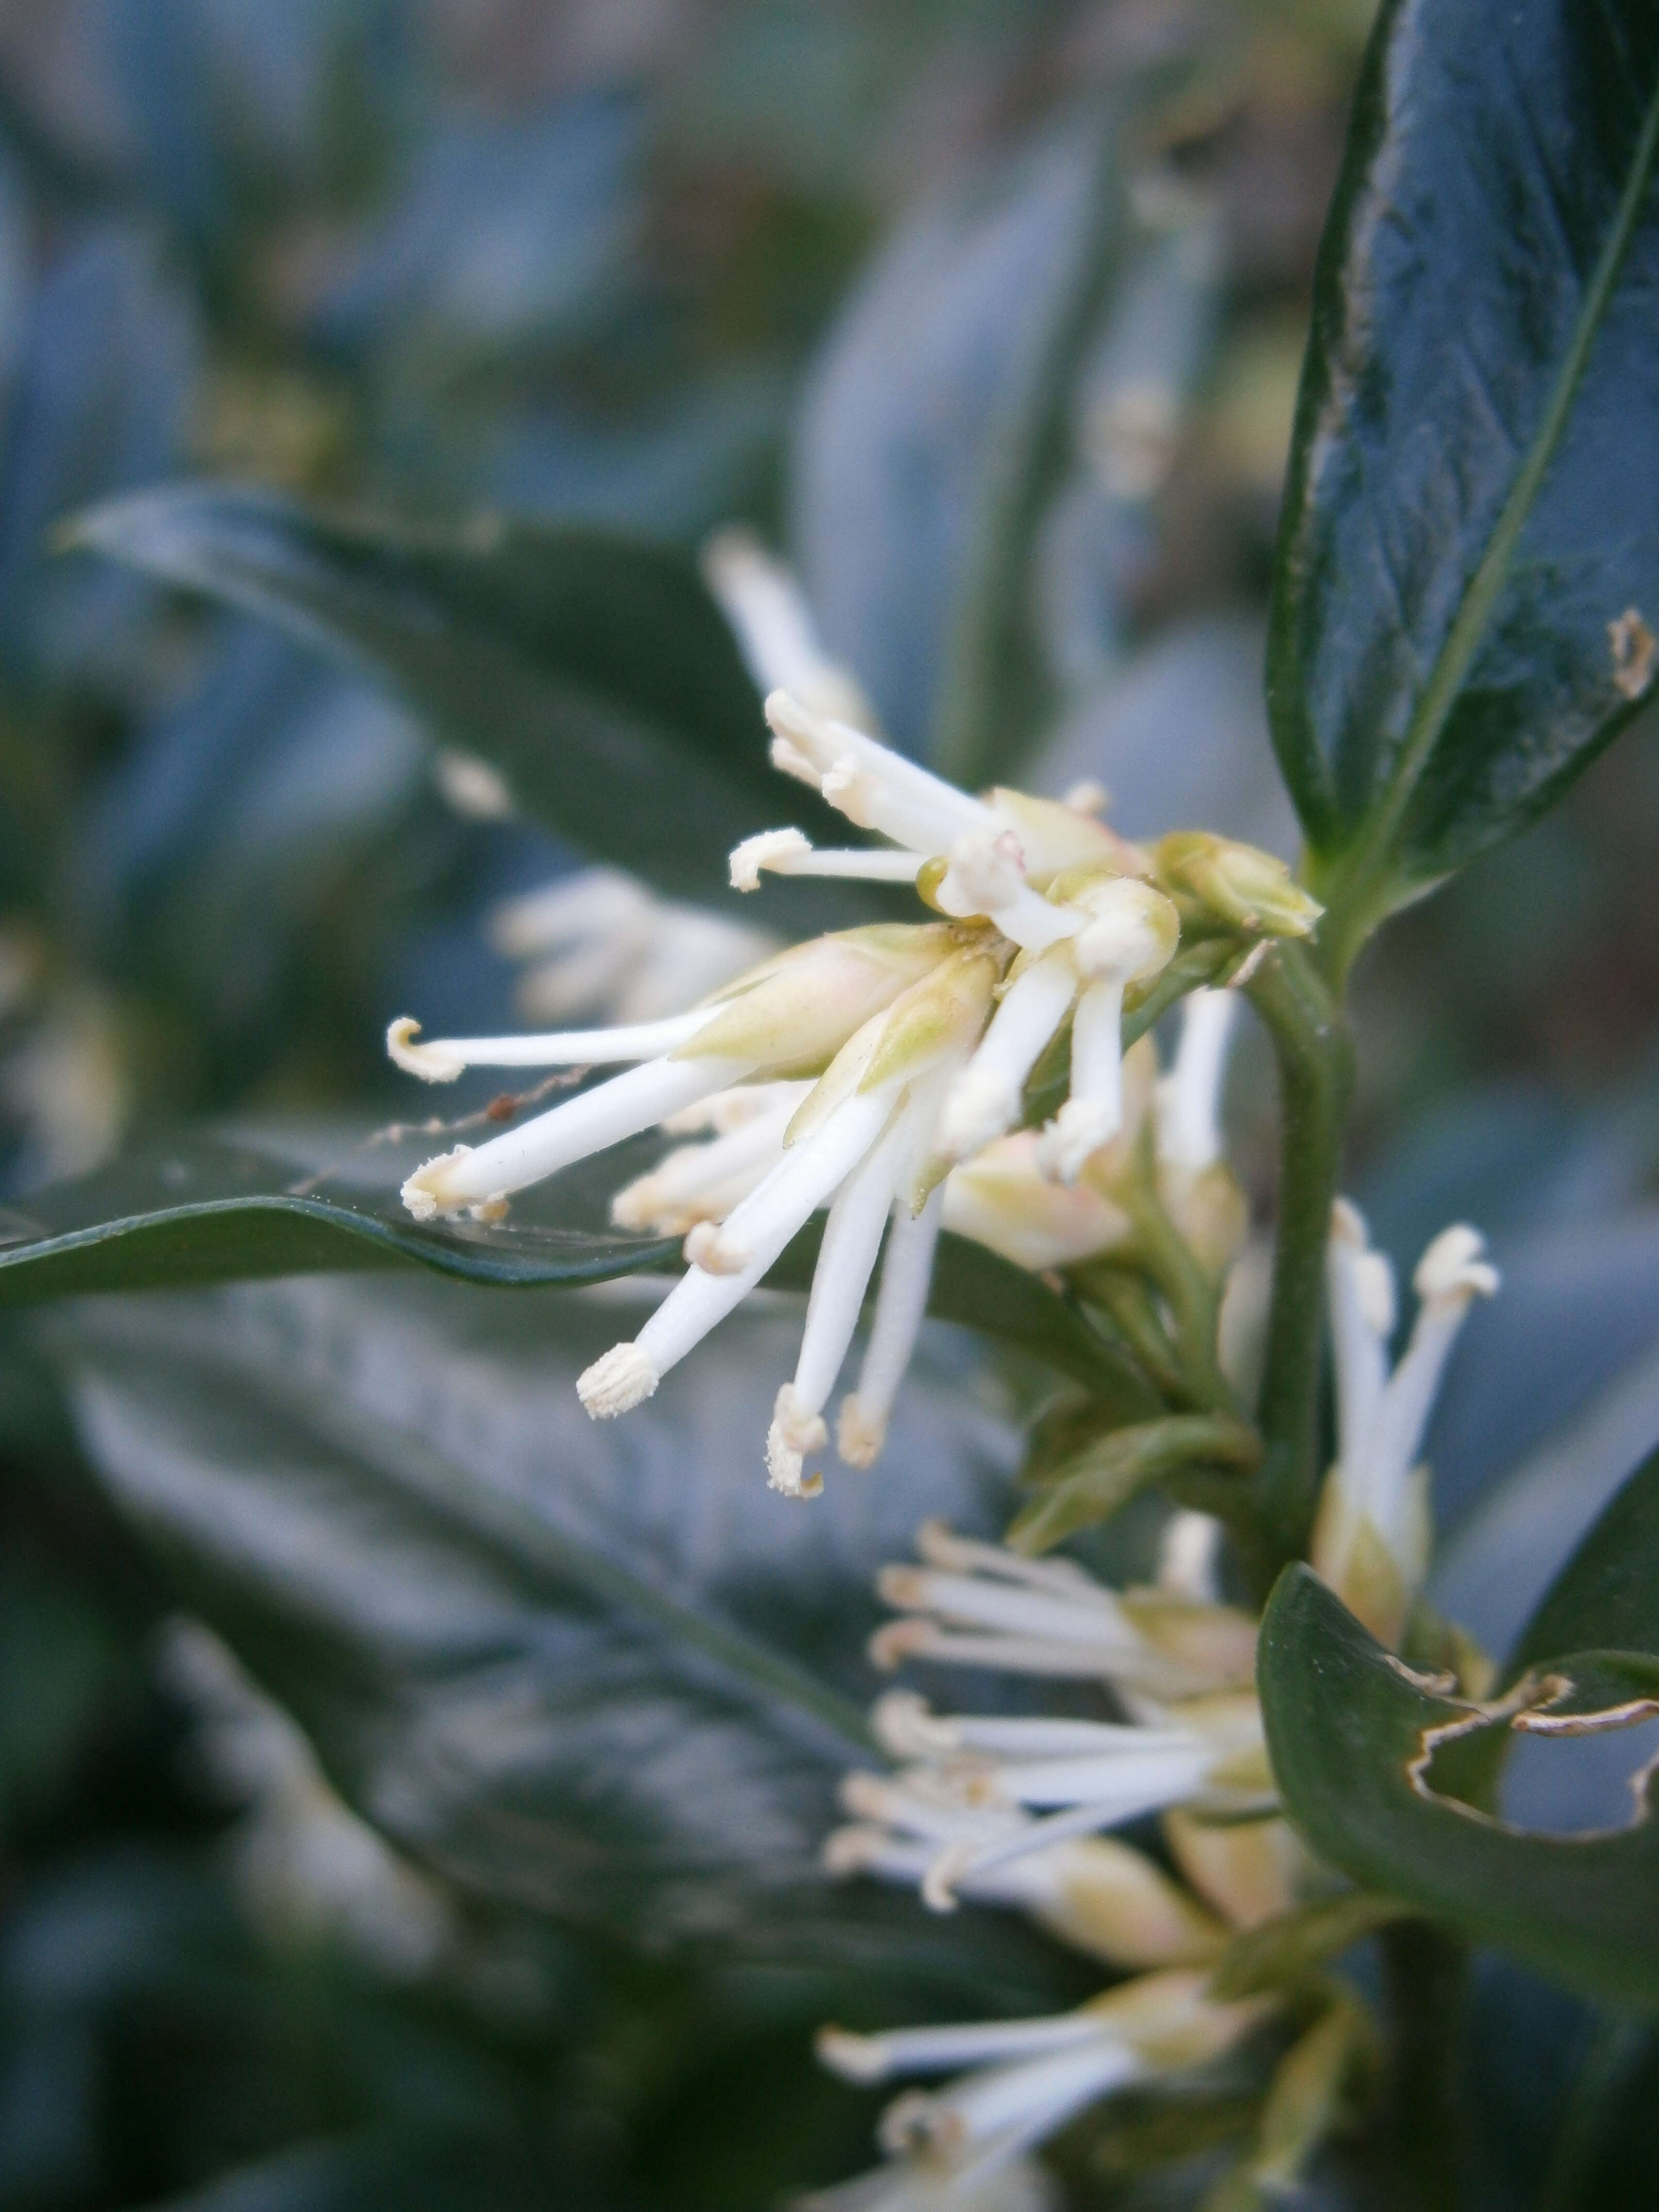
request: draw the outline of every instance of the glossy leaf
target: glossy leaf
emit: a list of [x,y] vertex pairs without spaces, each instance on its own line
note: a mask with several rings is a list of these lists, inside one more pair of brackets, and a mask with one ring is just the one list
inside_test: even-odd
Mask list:
[[1659,1653],[1659,1450],[1650,1455],[1613,1496],[1547,1592],[1523,1632],[1511,1671],[1553,1658],[1561,1652],[1595,1647]]
[[[398,1182],[439,1141],[429,1133],[393,1145],[264,1136],[246,1141],[199,1133],[30,1195],[0,1213],[0,1308],[87,1293],[177,1289],[285,1275],[415,1265],[479,1283],[511,1286],[572,1285],[678,1265],[680,1240],[623,1237],[606,1226],[610,1194],[641,1167],[644,1153],[634,1146],[583,1162],[516,1200],[508,1222],[485,1226],[464,1218],[416,1224],[398,1200]],[[1108,1397],[1119,1391],[1138,1404],[1145,1388],[1073,1302],[987,1249],[949,1234],[941,1239],[928,1309],[936,1317],[974,1327]],[[822,1228],[816,1220],[790,1245],[767,1280],[772,1288],[804,1291],[810,1285]]]
[[1541,811],[1629,718],[1659,675],[1659,516],[1638,455],[1659,419],[1659,359],[1651,343],[1651,297],[1659,276],[1659,20],[1647,0],[1388,1],[1373,36],[1316,283],[1314,331],[1299,405],[1270,641],[1269,686],[1275,741],[1339,928],[1354,938],[1398,900]]
[[[1659,2008],[1659,1827],[1648,1795],[1632,1823],[1619,1831],[1567,1836],[1517,1829],[1435,1790],[1433,1770],[1420,1790],[1407,1770],[1425,1751],[1425,1732],[1469,1721],[1471,1708],[1441,1694],[1390,1656],[1306,1567],[1291,1566],[1280,1579],[1265,1615],[1257,1674],[1273,1769],[1286,1809],[1317,1855],[1363,1885],[1407,1901],[1425,1915],[1448,1922],[1473,1941],[1506,1950],[1547,1977],[1597,1998],[1640,2009]],[[1577,1653],[1565,1665],[1595,1701],[1621,1702],[1632,1663],[1618,1655]],[[1659,1673],[1650,1662],[1644,1680],[1651,1686]]]
[[[479,1281],[510,1284],[580,1283],[675,1258],[678,1241],[621,1237],[605,1227],[605,1195],[616,1183],[614,1166],[601,1182],[580,1168],[559,1185],[561,1224],[549,1222],[545,1193],[516,1221],[487,1229],[463,1219],[417,1225],[398,1200],[398,1177],[430,1151],[433,1140],[379,1155],[354,1152],[348,1139],[339,1145],[337,1173],[317,1175],[300,1148],[285,1154],[264,1145],[195,1133],[172,1146],[125,1158],[89,1176],[33,1192],[0,1214],[0,1307],[87,1292],[185,1288],[230,1280],[416,1263]],[[574,1216],[592,1226],[565,1226]]]
[[[593,857],[623,865],[669,894],[731,906],[726,855],[741,837],[789,820],[832,842],[845,842],[845,824],[809,793],[771,771],[758,698],[725,623],[687,556],[670,548],[590,529],[496,520],[462,533],[427,532],[313,512],[263,491],[181,484],[110,503],[79,519],[66,542],[268,617],[313,646],[343,654],[392,684],[436,732],[495,763],[525,809]],[[845,885],[792,883],[752,902],[755,920],[805,927],[867,915],[869,903]]]
[[823,1879],[817,1856],[842,1771],[872,1759],[862,1711],[878,1682],[864,1657],[878,1565],[908,1552],[917,1518],[939,1512],[973,1529],[994,1526],[1011,1442],[948,1366],[921,1376],[901,1404],[881,1480],[831,1468],[823,1499],[804,1506],[767,1492],[762,1446],[773,1392],[793,1358],[794,1316],[747,1312],[625,1422],[591,1424],[574,1394],[574,1374],[630,1324],[617,1297],[485,1299],[452,1285],[331,1282],[88,1307],[58,1334],[87,1447],[117,1499],[162,1548],[179,1589],[301,1722],[347,1797],[408,1851],[478,1892],[654,1945],[720,1939],[768,1956],[927,1965],[953,1975],[1007,1974],[1025,1996],[1044,1979],[1036,1949],[1006,1925],[938,1933],[909,1897]]

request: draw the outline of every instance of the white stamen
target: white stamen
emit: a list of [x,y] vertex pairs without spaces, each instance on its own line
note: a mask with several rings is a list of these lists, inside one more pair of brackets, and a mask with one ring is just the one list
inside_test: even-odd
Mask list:
[[893,1198],[896,1168],[906,1133],[899,1118],[847,1181],[830,1208],[811,1291],[794,1382],[796,1402],[816,1417],[828,1399],[852,1340]]
[[409,1018],[398,1018],[389,1026],[386,1036],[389,1055],[400,1068],[430,1082],[448,1082],[469,1066],[532,1067],[595,1065],[651,1060],[671,1054],[691,1040],[720,1008],[703,1007],[660,1021],[611,1029],[488,1037],[434,1040],[416,1044],[420,1024]]
[[1034,1635],[1048,1640],[1073,1639],[1097,1647],[1133,1651],[1140,1640],[1116,1605],[1079,1602],[1076,1596],[1019,1588],[1013,1584],[925,1569],[894,1566],[881,1570],[877,1586],[884,1600],[892,1606],[931,1613],[949,1624],[990,1628],[1013,1635]]
[[1146,2071],[1145,2063],[1117,2037],[1098,2033],[1092,2038],[1042,2057],[969,2075],[963,2082],[932,2096],[914,2091],[896,2101],[884,2118],[878,2139],[890,2154],[927,2148],[959,2162],[972,2146],[994,2144],[1000,2161],[1054,2131],[1069,2117],[1110,2089],[1132,2082]]
[[852,1467],[866,1468],[873,1464],[882,1450],[897,1391],[911,1358],[925,1316],[943,1212],[944,1189],[940,1185],[930,1194],[920,1214],[914,1214],[902,1197],[894,1209],[869,1340],[856,1390],[843,1401],[838,1418],[837,1443],[841,1457]]
[[921,1524],[915,1537],[917,1553],[927,1565],[951,1573],[980,1573],[1033,1589],[1049,1590],[1081,1601],[1101,1601],[1103,1609],[1115,1617],[1117,1609],[1114,1596],[1076,1563],[1065,1558],[1029,1559],[1000,1546],[958,1535],[944,1520],[933,1517]]
[[1042,1133],[1037,1154],[1039,1170],[1061,1183],[1075,1183],[1091,1156],[1119,1133],[1123,1121],[1121,1017],[1125,983],[1120,976],[1103,976],[1088,985],[1079,998],[1073,1019],[1070,1097],[1056,1119]]
[[[1477,1256],[1485,1248],[1476,1231],[1462,1226],[1443,1232],[1425,1253],[1413,1281],[1423,1298],[1407,1349],[1388,1383],[1376,1413],[1370,1458],[1374,1479],[1385,1485],[1402,1484],[1417,1459],[1445,1364],[1474,1297],[1493,1295],[1499,1285],[1497,1271]],[[1372,1511],[1385,1532],[1390,1531],[1394,1515]]]
[[611,1217],[616,1226],[634,1231],[654,1230],[661,1235],[684,1234],[697,1225],[720,1220],[737,1206],[781,1155],[784,1133],[801,1086],[789,1086],[790,1097],[748,1119],[711,1141],[679,1146],[664,1157],[657,1167],[617,1192],[611,1200]]
[[631,1410],[653,1394],[661,1377],[649,1358],[636,1343],[620,1343],[601,1357],[580,1375],[577,1386],[580,1400],[592,1419],[609,1419]]
[[949,1159],[960,1161],[1003,1134],[1019,1119],[1024,1083],[1066,1015],[1077,990],[1076,971],[1066,951],[1057,950],[1036,961],[1007,986],[986,1033],[949,1093],[939,1133],[939,1149]]
[[762,871],[785,876],[862,880],[889,883],[913,883],[927,855],[879,848],[815,848],[798,830],[781,830],[757,834],[733,848],[730,859],[732,888],[744,892],[757,890]]
[[1229,1045],[1237,1008],[1237,996],[1225,991],[1196,990],[1183,1000],[1181,1038],[1171,1072],[1158,1085],[1158,1157],[1168,1164],[1197,1173],[1211,1166],[1223,1153],[1220,1108]]
[[1376,1437],[1388,1371],[1387,1345],[1394,1327],[1393,1273],[1385,1256],[1371,1250],[1364,1219],[1347,1200],[1338,1198],[1334,1206],[1327,1261],[1327,1282],[1337,1403],[1339,1458],[1350,1487],[1357,1492],[1363,1484]]
[[787,872],[789,862],[800,855],[811,854],[811,842],[798,829],[784,828],[756,834],[742,841],[732,851],[728,859],[732,889],[746,893],[759,890],[761,872],[766,868]]
[[866,720],[870,712],[854,678],[827,653],[806,601],[793,574],[749,531],[732,526],[717,532],[704,544],[700,561],[704,579],[732,626],[751,676],[763,692],[784,685],[819,712]]
[[744,1251],[747,1261],[738,1273],[718,1273],[695,1264],[643,1326],[635,1342],[659,1377],[665,1374],[752,1290],[815,1208],[827,1200],[877,1136],[892,1106],[890,1092],[849,1097],[813,1133],[793,1146],[727,1220],[722,1233],[732,1251]]
[[793,1385],[787,1382],[780,1387],[768,1436],[766,1451],[769,1486],[787,1497],[807,1498],[821,1494],[823,1477],[817,1471],[809,1479],[804,1473],[805,1456],[824,1447],[829,1433],[821,1414],[805,1408]]
[[688,1267],[696,1267],[714,1275],[740,1274],[750,1261],[750,1255],[732,1248],[714,1220],[703,1220],[695,1223],[684,1237],[683,1256]]
[[425,1164],[402,1187],[403,1201],[418,1220],[514,1193],[592,1153],[647,1128],[702,1096],[726,1087],[747,1071],[746,1062],[712,1059],[654,1060],[587,1091],[476,1149],[462,1146]]
[[1051,2017],[908,2029],[872,2035],[854,2034],[833,2027],[820,2030],[814,2042],[820,2062],[843,2079],[862,2084],[1064,2049],[1101,2039],[1101,2023],[1085,2013]]
[[1063,794],[1061,803],[1070,811],[1088,817],[1097,816],[1103,812],[1109,803],[1110,795],[1106,787],[1095,779],[1084,778],[1072,784]]
[[1171,1753],[1135,1769],[1133,1781],[1126,1775],[1118,1788],[1037,1819],[1001,1840],[982,1844],[963,1842],[950,1844],[931,1865],[922,1884],[922,1901],[933,1911],[943,1913],[956,1910],[959,1889],[969,1878],[1002,1867],[1054,1844],[1095,1832],[1180,1803],[1196,1794],[1202,1784],[1205,1762],[1190,1754],[1184,1763]]
[[820,789],[833,778],[836,792],[824,791],[854,820],[912,851],[932,854],[948,851],[960,836],[988,832],[994,836],[1000,826],[988,807],[848,725],[811,711],[784,690],[772,692],[764,704],[768,722],[797,762],[810,765]]

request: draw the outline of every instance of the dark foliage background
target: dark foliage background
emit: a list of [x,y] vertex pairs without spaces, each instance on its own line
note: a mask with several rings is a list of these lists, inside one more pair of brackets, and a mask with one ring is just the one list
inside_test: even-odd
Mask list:
[[[785,546],[895,740],[919,751],[953,732],[939,678],[988,443],[1087,190],[1078,118],[1130,87],[1154,104],[1153,160],[1127,182],[1145,235],[1085,365],[1075,456],[1035,531],[1029,617],[1046,690],[1033,778],[1101,775],[1129,832],[1194,819],[1290,848],[1260,699],[1267,580],[1317,241],[1370,8],[1359,0],[10,0],[0,8],[0,1132],[8,1203],[198,1118],[373,1121],[402,1109],[378,1046],[394,1011],[477,1030],[512,1021],[515,969],[489,945],[491,909],[576,864],[546,829],[456,811],[434,778],[432,737],[380,690],[273,629],[52,545],[57,525],[100,499],[192,474],[429,521],[530,517],[631,530],[683,549],[736,517]],[[337,1280],[88,1312],[0,1337],[0,2207],[6,2212],[320,2212],[362,2207],[754,2208],[862,2162],[872,2106],[817,2075],[807,2039],[819,2018],[1010,2008],[1077,1993],[1076,1963],[997,1923],[941,1933],[901,1899],[825,1902],[803,1871],[855,1739],[870,1572],[927,1510],[994,1526],[1009,1462],[1005,1395],[965,1388],[962,1346],[940,1336],[880,1508],[846,1517],[808,1571],[763,1532],[723,1425],[775,1365],[764,1316],[719,1356],[702,1400],[623,1447],[566,1427],[555,1553],[467,1503],[466,1451],[535,1496],[549,1387],[582,1341],[561,1296]],[[1431,1445],[1449,1543],[1442,1597],[1501,1641],[1650,1431],[1659,1387],[1659,748],[1639,722],[1553,817],[1400,921],[1361,974],[1358,1191],[1400,1260],[1454,1214],[1481,1223],[1506,1266],[1504,1297],[1471,1322]],[[698,1715],[700,1754],[671,1786],[716,1797],[760,1759],[719,1685],[675,1680],[606,1611],[641,1541],[623,1494],[653,1498],[648,1565],[688,1609],[822,1671],[840,1713],[766,1751],[767,1832],[712,1929],[658,1873],[599,1880],[555,1848],[569,1802],[637,1848],[656,1743]],[[305,1463],[374,1501],[326,1626],[349,1688],[319,1677],[261,1592],[259,1562],[295,1540],[282,1453],[322,1399],[450,1454],[464,1475],[414,1478],[335,1424]],[[443,1798],[377,1696],[395,1649],[489,1736],[517,1682],[541,1683],[553,1624],[573,1706],[637,1732]],[[1589,2014],[1494,1964],[1480,1994],[1486,2202],[1528,2204]],[[223,1511],[211,1483],[234,1431],[252,1488],[217,1563],[246,1627],[238,1648],[425,1870],[375,1856],[284,1729],[180,1619],[203,1575],[134,1532]],[[1638,2204],[1654,2058],[1639,2037],[1614,2055],[1593,2202]],[[1267,1204],[1271,1084],[1250,1046],[1236,1085],[1238,1146]],[[537,1828],[536,1881],[501,1872],[501,1802]],[[1079,2160],[1079,2204],[1174,2201]],[[433,1379],[420,1408],[386,1393],[399,1359]]]

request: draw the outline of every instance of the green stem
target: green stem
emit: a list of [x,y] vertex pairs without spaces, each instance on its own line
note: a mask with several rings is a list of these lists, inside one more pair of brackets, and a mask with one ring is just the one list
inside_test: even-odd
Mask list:
[[1143,1135],[1141,1159],[1124,1195],[1124,1205],[1133,1228],[1140,1256],[1168,1305],[1175,1324],[1175,1344],[1186,1389],[1198,1405],[1210,1411],[1235,1414],[1240,1411],[1238,1398],[1222,1371],[1217,1356],[1218,1290],[1170,1218],[1158,1194],[1150,1129]]
[[1185,1404],[1191,1396],[1176,1352],[1144,1279],[1125,1268],[1094,1261],[1069,1270],[1069,1279],[1079,1296],[1106,1315],[1159,1391],[1175,1405]]
[[1651,2023],[1607,2014],[1600,2021],[1572,2083],[1534,2209],[1537,2212],[1575,2212],[1593,2203],[1596,2169],[1607,2155],[1609,2132],[1623,2100],[1630,2095],[1636,2069],[1653,2050],[1654,2031]]
[[1401,2186],[1401,2203],[1411,2212],[1461,2212],[1467,2132],[1460,2086],[1467,2002],[1467,1949],[1455,1939],[1431,1923],[1413,1918],[1382,1929],[1379,1936],[1387,2005],[1392,2028],[1392,2116]]
[[1264,1560],[1273,1571],[1305,1553],[1316,1510],[1320,1473],[1319,1391],[1323,1333],[1323,1278],[1331,1207],[1338,1188],[1346,1113],[1352,1085],[1352,1046],[1340,1011],[1305,949],[1281,942],[1244,987],[1274,1042],[1280,1078],[1281,1163],[1276,1256],[1264,1365],[1257,1414],[1266,1454],[1255,1488],[1262,1524]]

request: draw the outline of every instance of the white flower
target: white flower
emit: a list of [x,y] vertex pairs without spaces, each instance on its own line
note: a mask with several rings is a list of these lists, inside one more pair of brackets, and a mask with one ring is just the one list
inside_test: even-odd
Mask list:
[[843,718],[860,726],[874,726],[873,713],[854,675],[827,652],[803,592],[791,571],[769,554],[756,534],[738,526],[716,532],[704,544],[700,562],[704,580],[730,623],[752,678],[763,693],[784,687],[815,711]]
[[1395,1284],[1388,1257],[1371,1248],[1364,1219],[1347,1200],[1339,1199],[1333,1210],[1327,1273],[1336,1386],[1338,1455],[1327,1480],[1310,1555],[1316,1570],[1382,1641],[1395,1642],[1426,1570],[1431,1536],[1426,1470],[1417,1459],[1447,1359],[1474,1298],[1494,1295],[1500,1278],[1483,1256],[1483,1239],[1466,1224],[1448,1228],[1427,1247],[1413,1277],[1420,1307],[1407,1349],[1391,1374],[1387,1352],[1395,1324]]
[[[777,690],[767,701],[774,760],[889,846],[823,853],[793,830],[748,840],[733,854],[733,882],[752,886],[764,871],[908,879],[945,921],[848,931],[777,954],[682,1012],[647,1015],[662,1002],[613,951],[638,920],[635,887],[603,872],[511,911],[497,926],[510,945],[550,945],[567,963],[550,993],[561,1009],[619,993],[637,1018],[608,1029],[427,1041],[407,1018],[390,1025],[387,1047],[399,1066],[429,1081],[450,1081],[468,1067],[632,1066],[474,1149],[463,1145],[426,1163],[404,1183],[403,1200],[419,1221],[464,1212],[498,1223],[514,1194],[595,1152],[653,1127],[685,1134],[687,1115],[707,1113],[713,1140],[675,1151],[617,1196],[618,1222],[683,1235],[689,1272],[632,1342],[617,1346],[580,1379],[581,1400],[596,1419],[626,1412],[758,1283],[814,1211],[829,1210],[796,1374],[779,1391],[767,1449],[773,1486],[800,1497],[822,1486],[805,1463],[828,1442],[825,1411],[885,1241],[868,1355],[837,1425],[841,1456],[860,1467],[875,1460],[925,1309],[949,1168],[1014,1127],[1036,1062],[1069,1032],[1069,1097],[1021,1155],[1042,1178],[1074,1186],[1146,1104],[1126,1071],[1121,1032],[1126,993],[1154,979],[1175,953],[1182,925],[1176,902],[1147,879],[1153,862],[1082,811],[1000,789],[981,799],[962,793],[849,724]],[[791,584],[751,545],[711,552],[712,570],[757,669],[808,668],[817,697],[835,691]],[[1195,1017],[1173,1079],[1181,1158],[1159,1173],[1193,1175],[1188,1156],[1204,1133],[1203,1109],[1178,1103],[1218,1079],[1220,1045],[1194,1049],[1218,1024]],[[988,1236],[1000,1249],[1042,1251],[1043,1234]],[[1194,1214],[1188,1231],[1201,1258],[1220,1242]],[[1102,1243],[1116,1239],[1115,1214],[1099,1219]],[[735,1101],[756,1092],[752,1117]]]
[[[871,1653],[879,1665],[919,1657],[1073,1679],[1094,1677],[1112,1689],[1124,1719],[1083,1720],[934,1714],[921,1698],[904,1692],[881,1699],[872,1717],[878,1742],[894,1758],[909,1763],[882,1801],[893,1832],[885,1849],[832,1842],[832,1851],[856,1851],[866,1864],[915,1869],[924,1899],[936,1910],[951,1910],[959,1894],[991,1895],[986,1880],[1052,1846],[1179,1805],[1226,1817],[1261,1816],[1276,1805],[1251,1679],[1255,1626],[1243,1613],[1153,1590],[1113,1593],[1067,1560],[1029,1561],[1001,1547],[962,1540],[934,1522],[918,1533],[924,1567],[887,1567],[878,1579],[882,1595],[910,1615],[878,1632]],[[878,1778],[853,1781],[853,1809],[872,1815]]]
[[939,2091],[908,2091],[886,2109],[878,2130],[881,2147],[897,2162],[879,2175],[805,2201],[817,2212],[898,2212],[933,2203],[958,2207],[975,2202],[971,2193],[1103,2097],[1156,2077],[1180,2077],[1212,2062],[1250,2033],[1273,2009],[1269,2001],[1219,2003],[1207,1996],[1202,1972],[1170,1971],[1124,1983],[1069,2013],[1048,2017],[854,2035],[833,2027],[821,2031],[817,2048],[822,2062],[846,2079],[861,2084],[967,2069]]
[[528,1021],[550,1024],[590,1013],[625,1025],[653,1020],[699,1001],[780,949],[769,933],[698,908],[658,897],[622,870],[592,866],[499,905],[491,917],[490,937],[499,952],[526,966],[516,993],[520,1010]]

